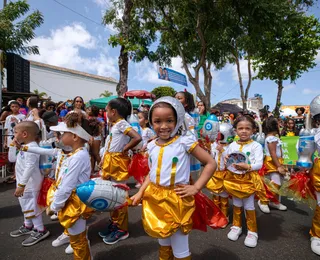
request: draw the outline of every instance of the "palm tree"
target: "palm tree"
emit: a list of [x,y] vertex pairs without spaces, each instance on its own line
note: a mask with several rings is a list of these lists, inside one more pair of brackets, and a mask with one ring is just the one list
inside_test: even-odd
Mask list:
[[100,97],[109,97],[113,95],[113,93],[107,90],[104,91],[104,92],[100,94]]
[[34,94],[39,95],[37,96],[41,99],[47,96],[47,93],[45,92],[39,92],[38,88],[37,90],[36,88],[33,92]]

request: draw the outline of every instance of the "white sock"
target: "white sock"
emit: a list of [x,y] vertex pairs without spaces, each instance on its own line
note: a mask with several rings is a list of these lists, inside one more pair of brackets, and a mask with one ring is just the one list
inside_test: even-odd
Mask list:
[[42,232],[40,231],[44,231],[44,227],[41,213],[40,215],[39,215],[36,217],[32,219],[33,225],[34,225],[34,229],[37,229],[35,230]]

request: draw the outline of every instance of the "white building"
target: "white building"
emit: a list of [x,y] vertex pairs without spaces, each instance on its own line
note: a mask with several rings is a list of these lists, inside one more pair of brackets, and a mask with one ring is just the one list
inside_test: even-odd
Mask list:
[[36,89],[40,92],[46,92],[48,96],[50,96],[53,101],[65,101],[68,99],[72,99],[76,96],[82,96],[87,103],[90,99],[99,98],[100,94],[107,90],[115,95],[116,95],[116,90],[117,80],[110,77],[104,77],[74,70],[64,68],[33,61],[30,61],[30,91],[32,92]]
[[[248,98],[247,103],[247,108],[250,110],[257,112],[261,109],[263,108],[263,99],[260,94],[255,96],[256,97]],[[221,103],[232,104],[236,105],[242,108],[243,106],[242,100],[240,99],[227,99],[229,100],[221,101]]]

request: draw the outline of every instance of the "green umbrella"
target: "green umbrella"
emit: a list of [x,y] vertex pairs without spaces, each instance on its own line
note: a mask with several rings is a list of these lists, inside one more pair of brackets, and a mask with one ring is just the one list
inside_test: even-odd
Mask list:
[[[107,97],[95,99],[90,100],[89,103],[91,106],[94,105],[100,108],[102,108],[104,109],[107,105],[109,101],[115,98],[117,98],[117,96],[109,96],[111,97]],[[132,98],[134,99],[129,99],[133,107],[134,108],[138,108],[142,102],[143,101],[145,102],[143,103],[151,106],[153,103],[153,102],[147,99],[144,100],[136,98]]]

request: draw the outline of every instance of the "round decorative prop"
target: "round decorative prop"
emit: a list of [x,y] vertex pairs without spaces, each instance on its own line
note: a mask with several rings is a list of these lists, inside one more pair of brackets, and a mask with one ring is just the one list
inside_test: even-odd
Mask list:
[[89,207],[94,209],[98,211],[112,211],[124,205],[127,201],[128,195],[127,191],[124,186],[118,185],[115,183],[105,180],[98,178],[96,178],[82,184],[77,187],[76,192],[81,201]]
[[249,160],[246,154],[241,152],[233,152],[235,153],[231,153],[228,157],[226,165],[227,169],[232,172],[238,174],[242,174],[246,173],[245,169],[244,171],[237,170],[234,166],[234,164],[239,163],[247,163],[248,165]]
[[312,117],[313,117],[318,114],[320,114],[320,95],[317,96],[311,101],[310,106],[310,112]]
[[208,139],[212,142],[216,141],[218,135],[219,129],[219,123],[218,118],[214,115],[210,115],[206,120],[202,129],[202,136],[207,139]]

